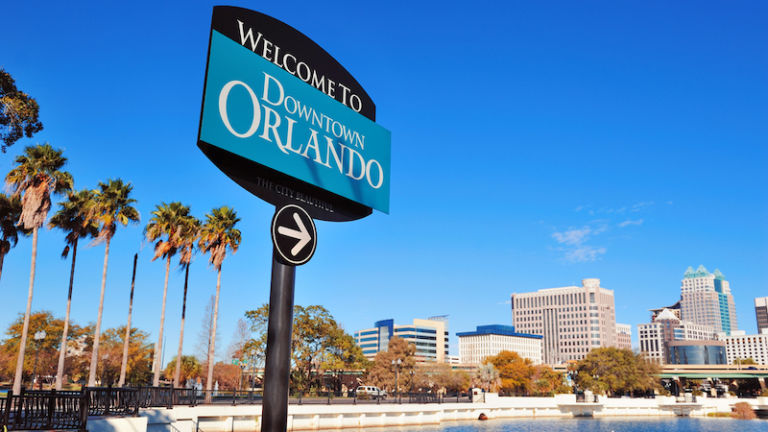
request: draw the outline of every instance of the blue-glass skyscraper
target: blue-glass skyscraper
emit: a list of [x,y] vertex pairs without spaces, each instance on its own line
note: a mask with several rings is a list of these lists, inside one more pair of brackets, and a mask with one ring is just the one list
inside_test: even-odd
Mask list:
[[721,332],[729,335],[738,328],[734,302],[729,283],[718,269],[711,273],[701,264],[695,271],[691,266],[686,271],[682,280],[681,289],[681,317],[684,321],[688,321],[698,324],[712,326],[715,332]]

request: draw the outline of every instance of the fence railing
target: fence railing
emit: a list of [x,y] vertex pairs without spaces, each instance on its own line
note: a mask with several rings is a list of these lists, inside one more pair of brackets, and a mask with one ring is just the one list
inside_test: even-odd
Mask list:
[[[9,394],[4,398],[0,398],[0,422],[10,430],[57,430],[68,429],[85,430],[88,416],[136,416],[141,408],[208,405],[215,404],[262,404],[262,391],[212,391],[184,388],[158,387],[86,387],[79,391],[60,391],[22,390],[20,395]],[[321,392],[311,396],[295,394],[288,401],[293,404],[393,404],[471,402],[471,397],[466,394],[404,393],[389,395],[383,392],[372,395],[345,394],[330,392]]]
[[0,399],[1,418],[2,425],[9,430],[50,430],[73,429],[85,432],[87,422],[89,402],[87,392],[69,391],[38,391],[22,389],[19,395],[8,394],[5,398]]

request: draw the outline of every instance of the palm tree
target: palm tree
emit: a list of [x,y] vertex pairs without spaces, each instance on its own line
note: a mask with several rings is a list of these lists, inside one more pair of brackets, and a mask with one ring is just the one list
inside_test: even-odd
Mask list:
[[164,203],[158,205],[145,229],[146,238],[152,242],[156,242],[154,260],[162,256],[166,261],[164,287],[158,338],[158,342],[155,347],[153,366],[153,386],[158,386],[162,366],[160,356],[162,352],[162,348],[167,290],[171,259],[179,249],[180,237],[185,220],[189,218],[189,207],[183,205],[179,202],[173,202],[169,204]]
[[218,272],[217,276],[216,295],[214,305],[213,321],[210,334],[210,344],[208,348],[208,367],[206,385],[206,390],[212,390],[216,330],[221,281],[221,268],[228,247],[234,254],[237,250],[241,240],[241,232],[234,227],[240,220],[233,209],[224,206],[217,209],[213,209],[211,213],[206,215],[206,221],[201,230],[198,246],[203,253],[210,253],[209,261]]
[[22,210],[21,201],[18,196],[10,196],[0,193],[0,229],[2,236],[0,239],[0,277],[2,273],[4,258],[10,250],[17,244],[19,235],[27,235],[31,232],[17,225]]
[[73,284],[77,251],[79,240],[91,237],[95,238],[98,234],[98,224],[90,215],[91,209],[94,203],[94,191],[85,189],[75,193],[70,193],[66,201],[59,203],[60,209],[49,221],[49,228],[58,228],[66,233],[65,241],[66,245],[62,253],[62,258],[67,258],[71,246],[72,258],[67,304],[59,355],[56,379],[56,390],[61,390],[67,342]]
[[129,197],[133,187],[130,183],[125,183],[120,179],[110,179],[107,183],[99,182],[99,190],[95,191],[94,203],[91,214],[100,225],[98,240],[105,242],[105,251],[102,276],[99,310],[94,334],[93,347],[89,369],[89,375],[88,386],[95,386],[98,359],[98,352],[101,333],[101,324],[109,254],[111,239],[115,235],[118,224],[125,226],[130,222],[138,222],[140,218],[139,212],[131,205],[137,201]]
[[185,272],[182,310],[179,341],[176,362],[173,385],[177,388],[179,385],[182,362],[182,353],[184,330],[185,321],[186,301],[188,286],[189,269],[195,246],[199,238],[200,232],[200,221],[196,218],[190,216],[183,221],[179,235],[180,263]]
[[17,157],[15,161],[17,165],[6,175],[6,182],[13,191],[13,197],[21,197],[21,211],[18,224],[24,229],[31,229],[33,234],[32,252],[28,296],[17,361],[13,389],[14,394],[20,394],[24,359],[35,276],[38,232],[44,223],[51,205],[51,193],[63,193],[71,189],[73,181],[71,175],[65,171],[61,171],[67,160],[62,154],[61,150],[54,149],[47,144],[26,147],[23,154]]

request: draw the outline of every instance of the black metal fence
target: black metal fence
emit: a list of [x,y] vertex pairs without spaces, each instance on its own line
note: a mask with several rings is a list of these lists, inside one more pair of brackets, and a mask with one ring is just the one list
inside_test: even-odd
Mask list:
[[[9,392],[5,398],[0,397],[0,422],[9,430],[54,430],[73,429],[85,431],[88,416],[136,416],[142,408],[207,405],[208,404],[226,404],[233,405],[262,403],[262,395],[260,391],[211,391],[183,388],[157,387],[114,388],[109,387],[86,387],[79,391],[56,391],[22,390],[20,395],[13,395]],[[290,404],[390,404],[471,402],[471,397],[466,394],[406,393],[388,395],[383,392],[373,395],[357,395],[353,391],[349,396],[331,392],[324,392],[311,396],[296,394],[289,399]]]
[[22,389],[19,395],[8,394],[5,398],[0,399],[0,409],[2,409],[2,425],[9,430],[37,430],[74,429],[85,432],[89,405],[87,392],[71,391],[38,391]]

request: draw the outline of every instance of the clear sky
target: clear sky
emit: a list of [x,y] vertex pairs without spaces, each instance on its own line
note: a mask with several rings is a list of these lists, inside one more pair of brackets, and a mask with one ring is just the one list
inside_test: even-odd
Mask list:
[[[299,29],[337,58],[361,83],[377,104],[377,121],[392,132],[391,212],[348,223],[317,222],[319,241],[314,259],[297,270],[296,303],[325,305],[350,333],[387,317],[400,321],[449,314],[451,332],[472,330],[476,325],[511,322],[510,293],[579,284],[582,278],[595,277],[616,294],[617,321],[634,325],[648,321],[648,309],[671,304],[679,298],[680,281],[687,266],[719,268],[731,283],[741,328],[754,333],[753,297],[768,295],[768,9],[764,2],[468,2],[231,2],[269,14]],[[48,141],[65,151],[77,188],[95,187],[98,181],[117,176],[133,183],[143,224],[119,229],[114,239],[107,284],[104,324],[108,328],[125,324],[132,255],[139,252],[134,324],[157,337],[164,264],[150,261],[153,247],[143,240],[143,227],[156,203],[180,200],[200,218],[214,206],[232,205],[242,218],[243,246],[223,264],[219,347],[226,347],[243,312],[268,301],[271,250],[269,223],[274,209],[231,182],[197,149],[196,142],[212,5],[205,2],[16,2],[4,5],[0,63],[39,102],[45,130],[16,144],[0,160],[0,171],[5,174],[25,145]],[[69,262],[59,258],[64,235],[50,231],[41,233],[33,309],[64,315]],[[79,252],[72,317],[79,325],[96,320],[104,246],[96,245]],[[7,257],[0,286],[3,302],[2,329],[25,307],[31,242],[25,238]],[[215,272],[199,256],[192,265],[185,352],[193,353],[207,300],[215,291]],[[166,324],[168,362],[177,348],[183,274],[175,270],[170,277]],[[457,341],[452,335],[451,351],[457,354]]]

